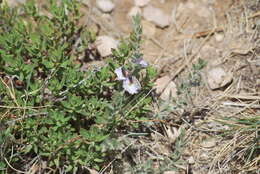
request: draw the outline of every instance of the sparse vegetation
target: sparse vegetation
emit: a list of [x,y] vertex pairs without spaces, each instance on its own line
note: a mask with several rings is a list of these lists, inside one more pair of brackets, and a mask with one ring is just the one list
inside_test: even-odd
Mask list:
[[[140,74],[141,69],[137,69],[131,59],[141,56],[139,52],[139,46],[141,39],[140,19],[136,16],[133,20],[134,30],[129,40],[122,41],[119,47],[107,61],[105,66],[84,71],[79,71],[80,65],[75,63],[75,55],[80,53],[74,49],[75,40],[80,36],[81,42],[76,46],[86,50],[95,38],[87,29],[77,25],[80,15],[78,10],[79,4],[74,1],[64,1],[59,4],[55,1],[49,1],[47,9],[52,17],[41,15],[33,2],[29,2],[17,9],[2,5],[1,10],[0,61],[1,81],[0,85],[1,105],[1,144],[0,163],[1,171],[8,173],[15,169],[28,172],[33,165],[42,166],[41,172],[52,172],[57,173],[61,171],[70,172],[78,172],[84,170],[88,167],[99,169],[106,160],[107,151],[101,149],[102,143],[110,137],[116,136],[116,131],[120,127],[129,127],[133,125],[124,125],[127,120],[138,120],[141,116],[145,117],[149,110],[150,97],[149,92],[152,86],[151,80],[154,75],[153,67],[148,67]],[[123,91],[121,84],[116,81],[114,70],[120,66],[126,66],[140,81],[142,87],[138,94],[131,95]],[[133,126],[138,127],[137,123]]]
[[[57,173],[142,174],[201,173],[224,174],[236,173],[241,174],[259,174],[260,158],[260,103],[259,84],[260,30],[259,19],[260,1],[196,1],[152,1],[140,8],[143,16],[137,15],[130,19],[125,12],[133,6],[132,0],[119,1],[111,1],[109,9],[105,9],[101,4],[94,4],[83,1],[59,0],[49,0],[45,1],[29,0],[9,8],[7,0],[0,1],[0,173]],[[164,102],[155,91],[154,82],[157,74],[160,77],[168,76],[176,86],[177,94]],[[159,5],[159,12],[166,12],[169,6],[174,6],[171,12],[171,20],[160,27],[160,20],[150,21],[143,15],[144,8]],[[104,57],[99,53],[97,38],[103,34],[121,40],[117,48],[112,50],[111,56]],[[208,70],[219,66],[222,74],[215,79],[216,88],[210,88]],[[132,24],[131,32],[125,32],[127,20]],[[227,74],[231,78],[223,85],[217,84],[224,82]],[[161,16],[170,16],[166,13]]]

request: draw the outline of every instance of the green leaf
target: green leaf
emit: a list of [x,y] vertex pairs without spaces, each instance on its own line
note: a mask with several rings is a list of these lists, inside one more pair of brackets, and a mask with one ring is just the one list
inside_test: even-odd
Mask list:
[[101,163],[105,161],[103,159],[95,158],[94,161],[98,163]]
[[46,60],[41,63],[48,69],[52,69],[54,67],[54,63],[50,61],[48,61]]
[[47,21],[43,21],[41,24],[40,29],[42,33],[48,37],[50,37],[54,32],[53,27],[51,23]]
[[41,42],[41,38],[39,34],[35,33],[31,33],[30,36],[30,40],[33,42],[30,44],[35,45],[33,44],[39,45]]

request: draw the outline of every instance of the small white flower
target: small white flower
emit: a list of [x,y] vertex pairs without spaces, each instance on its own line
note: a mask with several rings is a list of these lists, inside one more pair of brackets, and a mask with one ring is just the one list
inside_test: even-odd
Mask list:
[[115,71],[114,71],[117,77],[116,80],[122,81],[127,79],[127,72],[121,67],[117,68],[116,67]]
[[131,76],[130,77],[123,81],[123,86],[124,90],[131,94],[137,94],[141,88],[140,82],[135,78],[137,77]]
[[140,63],[141,67],[145,68],[146,66],[147,68],[148,64],[145,60],[142,60],[144,59],[140,60],[139,65]]
[[134,62],[135,63],[138,65],[139,65],[143,68],[145,68],[149,65],[148,64],[143,58],[137,58],[139,59],[135,59]]

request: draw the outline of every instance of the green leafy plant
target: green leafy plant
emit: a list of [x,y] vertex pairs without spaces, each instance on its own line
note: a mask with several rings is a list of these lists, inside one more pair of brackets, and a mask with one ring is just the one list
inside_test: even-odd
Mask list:
[[[172,152],[168,155],[162,155],[156,160],[149,159],[144,162],[138,164],[134,166],[132,166],[127,170],[134,174],[148,174],[146,173],[156,174],[163,173],[167,171],[178,171],[178,168],[175,166],[186,164],[187,162],[183,160],[181,156],[183,152],[183,150],[186,144],[184,137],[185,137],[185,132],[182,128],[180,134],[176,140],[172,145]],[[155,166],[154,168],[155,164],[157,164],[156,167]]]
[[187,79],[183,80],[178,87],[178,95],[180,96],[178,99],[177,105],[180,106],[186,106],[187,104],[187,97],[188,99],[191,95],[192,97],[192,88],[195,87],[200,86],[202,80],[200,71],[205,67],[206,63],[204,60],[200,59],[196,62],[197,63],[192,64],[192,68],[189,74],[188,75]]
[[[113,51],[113,55],[107,58],[105,65],[94,70],[80,71],[81,65],[74,63],[78,55],[82,54],[95,39],[92,33],[77,24],[80,17],[79,5],[76,1],[64,0],[60,3],[50,0],[46,5],[49,15],[42,15],[32,0],[19,8],[10,8],[3,4],[0,10],[1,15],[0,36],[0,71],[1,75],[0,90],[0,111],[1,115],[0,126],[3,131],[0,135],[0,139],[5,143],[1,146],[0,161],[0,170],[11,171],[15,168],[24,171],[28,171],[30,162],[40,164],[47,163],[46,167],[41,169],[42,172],[51,171],[55,173],[61,170],[68,172],[84,170],[84,167],[93,167],[99,170],[105,160],[107,152],[102,150],[102,143],[115,133],[121,127],[138,126],[138,124],[124,124],[129,120],[137,120],[148,113],[151,99],[149,94],[152,86],[151,80],[155,75],[154,69],[149,66],[140,68],[136,60],[143,60],[140,52],[141,36],[140,17],[133,18],[133,31],[128,40],[122,41],[118,48]],[[115,70],[119,67],[125,67],[136,79],[141,85],[136,93],[132,94],[127,93],[120,81],[115,80],[116,76]],[[78,37],[82,38],[75,50],[75,44]],[[130,79],[129,85],[133,84]]]

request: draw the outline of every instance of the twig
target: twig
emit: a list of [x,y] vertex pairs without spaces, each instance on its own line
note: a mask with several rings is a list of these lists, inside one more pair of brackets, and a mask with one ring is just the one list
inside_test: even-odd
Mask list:
[[225,106],[231,106],[240,107],[244,107],[256,109],[260,109],[260,105],[245,104],[243,103],[227,102],[223,102],[222,104]]
[[242,112],[247,109],[251,109],[250,106],[254,105],[259,101],[255,100],[257,101],[254,101],[251,103],[245,106],[241,109],[234,113],[228,116],[228,117],[232,117]]
[[260,100],[260,96],[253,96],[247,95],[249,96],[241,95],[226,95],[225,97],[237,99],[252,100]]
[[67,88],[67,89],[59,93],[59,95],[63,95],[67,93],[68,92],[70,92],[68,91],[79,86],[82,84],[92,76],[95,72],[100,71],[100,68],[102,67],[96,67],[91,73],[90,75],[76,84],[71,87],[72,88]]
[[[100,170],[99,174],[103,174],[107,169],[107,168],[111,166],[112,164],[117,158],[115,157],[109,164]],[[121,155],[122,154],[131,146],[136,143],[137,140],[133,142],[126,147],[121,151]]]
[[0,108],[11,109],[29,109],[27,110],[32,109],[46,108],[51,106],[52,105],[40,106],[35,107],[31,106],[24,107],[16,106],[8,106],[0,105]]
[[[2,78],[0,78],[2,83],[3,83],[8,90],[8,92],[9,92],[11,97],[14,101],[17,106],[19,107],[19,104],[18,104],[16,99],[14,90],[10,89],[10,88],[5,82]],[[12,79],[7,78],[9,79],[7,80],[10,80],[11,84],[12,88],[13,86]]]
[[142,102],[153,90],[152,88],[145,96],[141,99],[131,108],[130,109],[125,115],[125,117],[129,115],[128,114]]
[[254,18],[260,16],[260,11],[257,12],[249,16],[247,19]]
[[216,28],[213,33],[212,30],[210,30],[200,31],[193,34],[183,34],[178,36],[171,40],[174,41],[182,40],[186,39],[195,38],[207,37],[209,34],[210,36],[214,34],[214,33],[223,32],[224,30],[223,28],[219,27],[220,28]]
[[132,123],[145,122],[154,122],[157,123],[155,122],[162,123],[167,125],[176,126],[180,126],[178,124],[172,123],[166,121],[164,120],[155,119],[151,120],[137,120],[131,121],[133,120],[127,121]]
[[17,121],[27,118],[40,115],[48,115],[48,113],[47,112],[43,112],[41,113],[35,113],[23,116],[24,117],[19,118],[9,121],[6,122],[6,124],[10,125]]
[[23,173],[25,174],[28,173],[20,170],[18,170],[11,166],[7,159],[5,157],[4,159],[9,167],[15,171],[19,173]]

